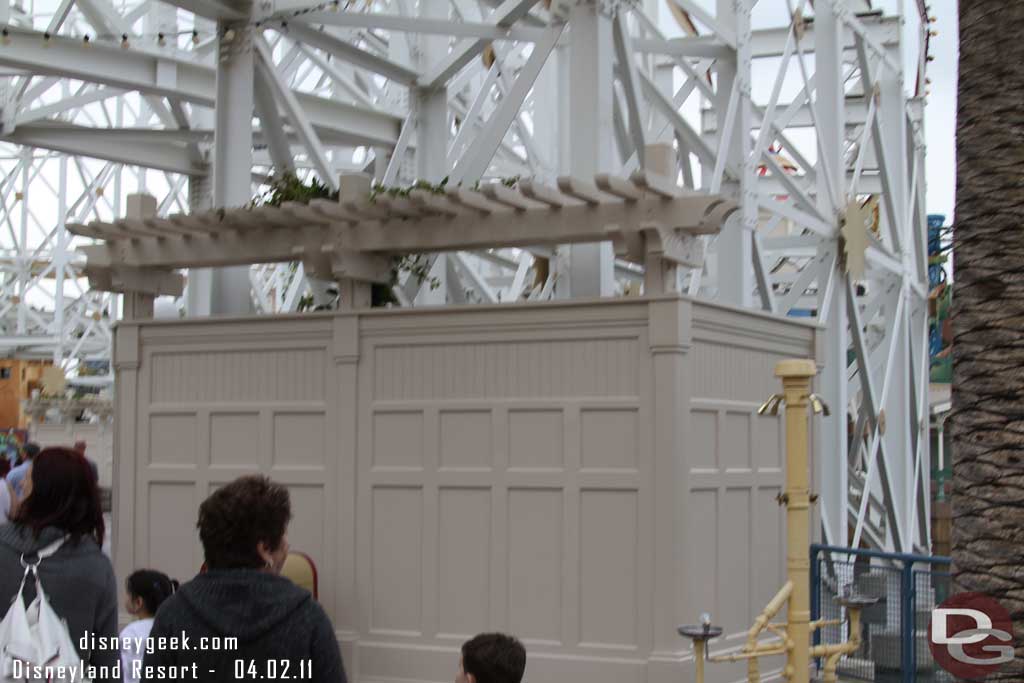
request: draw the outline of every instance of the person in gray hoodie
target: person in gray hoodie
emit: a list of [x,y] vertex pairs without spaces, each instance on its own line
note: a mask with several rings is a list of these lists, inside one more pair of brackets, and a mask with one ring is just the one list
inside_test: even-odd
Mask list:
[[[81,454],[66,448],[48,448],[41,451],[32,461],[24,480],[24,499],[10,523],[0,527],[0,619],[11,604],[21,583],[24,571],[21,557],[33,562],[36,552],[64,537],[64,541],[55,554],[39,561],[38,574],[44,591],[54,611],[67,622],[69,634],[85,663],[94,666],[99,681],[121,681],[117,665],[121,657],[116,649],[91,647],[97,638],[106,640],[117,636],[118,589],[111,562],[101,551],[105,531],[98,487],[87,462]],[[28,605],[36,595],[35,583],[30,577],[24,586],[23,597]]]
[[207,568],[159,606],[150,634],[150,646],[141,662],[140,681],[172,678],[206,681],[293,679],[323,683],[347,683],[335,631],[328,617],[310,593],[279,575],[288,553],[287,528],[291,515],[288,489],[260,475],[244,476],[217,490],[200,505],[198,527]]

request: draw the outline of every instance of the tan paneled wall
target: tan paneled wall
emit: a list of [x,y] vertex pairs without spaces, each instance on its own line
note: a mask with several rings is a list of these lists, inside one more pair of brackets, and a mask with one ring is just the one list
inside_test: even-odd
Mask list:
[[[516,632],[530,650],[529,681],[686,681],[693,668],[674,626],[709,609],[731,634],[741,633],[782,579],[781,515],[774,498],[781,484],[779,422],[753,418],[758,403],[777,387],[770,371],[776,358],[813,354],[814,330],[808,326],[670,297],[583,303],[408,310],[256,319],[128,323],[117,330],[118,417],[115,557],[119,573],[150,565],[187,579],[203,561],[194,526],[198,503],[215,488],[244,472],[261,471],[290,486],[295,514],[289,533],[291,545],[312,555],[320,570],[321,600],[334,620],[350,672],[359,681],[447,681],[453,678],[459,644],[473,633],[494,628]],[[716,680],[740,677],[724,668]]]

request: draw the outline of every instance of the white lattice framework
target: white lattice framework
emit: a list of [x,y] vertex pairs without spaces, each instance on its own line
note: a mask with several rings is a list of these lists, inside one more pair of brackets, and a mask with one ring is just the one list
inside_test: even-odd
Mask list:
[[[0,244],[0,351],[51,356],[68,364],[107,353],[117,299],[87,289],[79,247],[91,241],[64,230],[64,224],[121,219],[129,192],[156,194],[159,216],[244,205],[274,173],[313,174],[335,188],[342,171],[367,171],[387,186],[444,178],[467,187],[482,179],[522,175],[552,185],[560,174],[588,178],[604,172],[624,176],[645,167],[645,145],[669,141],[677,152],[677,182],[685,188],[732,196],[741,207],[718,236],[700,237],[704,267],[677,270],[680,290],[783,315],[810,315],[824,327],[822,392],[833,409],[820,434],[817,474],[825,539],[839,545],[862,543],[908,551],[929,547],[925,226],[922,103],[928,25],[922,4],[900,16],[872,7],[869,0],[393,0],[328,2],[314,7],[310,0],[192,0],[112,2],[108,0],[4,0],[0,52]],[[431,287],[405,275],[395,291],[402,305],[635,294],[645,282],[642,267],[616,257],[608,243],[480,249],[431,256]],[[190,273],[188,293],[176,306],[195,314],[253,307],[262,313],[295,310],[306,291],[324,301],[325,286],[298,263]],[[843,229],[848,213],[861,203],[877,216],[870,230]]]

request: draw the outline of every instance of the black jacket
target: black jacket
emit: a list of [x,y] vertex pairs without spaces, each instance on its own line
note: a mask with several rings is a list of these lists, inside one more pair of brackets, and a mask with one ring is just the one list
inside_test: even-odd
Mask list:
[[[325,612],[309,593],[282,577],[255,570],[214,570],[197,576],[164,602],[158,610],[150,635],[151,648],[144,655],[140,680],[157,680],[177,674],[177,679],[208,681],[264,680],[294,680],[321,683],[347,683],[339,648],[333,627]],[[237,644],[233,646],[226,638],[237,638]]]

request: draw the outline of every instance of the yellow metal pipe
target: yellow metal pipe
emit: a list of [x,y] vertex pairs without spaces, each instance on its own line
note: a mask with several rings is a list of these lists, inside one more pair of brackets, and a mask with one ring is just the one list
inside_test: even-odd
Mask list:
[[756,662],[756,658],[786,654],[787,651],[785,647],[775,647],[768,649],[764,649],[753,652],[742,652],[733,654],[721,655],[715,655],[710,658],[710,661],[718,663],[729,662],[733,662],[745,660]]
[[765,607],[761,614],[756,618],[754,623],[748,632],[747,649],[754,647],[759,636],[769,622],[780,610],[789,598],[794,589],[792,581],[787,581],[779,591]]
[[792,587],[789,603],[787,631],[788,639],[797,645],[788,653],[787,664],[792,667],[791,683],[809,683],[810,671],[810,602],[809,579],[810,571],[808,549],[810,542],[810,495],[808,465],[808,397],[811,391],[811,380],[817,373],[815,362],[805,359],[783,360],[776,365],[775,375],[782,379],[785,404],[786,448],[786,482],[785,501],[787,512],[787,566],[788,582]]
[[[768,603],[762,612],[757,618],[748,633],[748,638],[744,651],[748,653],[757,653],[757,639],[764,628],[779,611],[786,602],[793,590],[792,581],[788,581]],[[757,658],[748,658],[748,669],[747,673],[748,683],[759,683],[760,679]]]
[[823,683],[838,683],[837,668],[840,660],[844,655],[856,652],[859,648],[861,643],[860,628],[860,610],[848,608],[849,618],[850,637],[847,642],[835,647],[835,651],[826,657],[823,675]]
[[843,623],[842,620],[836,619],[830,620],[818,620],[810,622],[809,627],[812,632],[826,626],[831,626],[840,625]]

